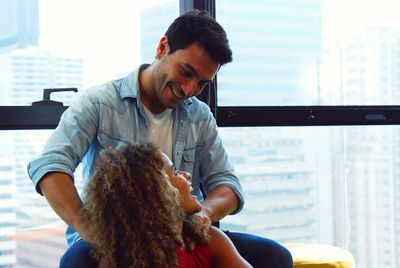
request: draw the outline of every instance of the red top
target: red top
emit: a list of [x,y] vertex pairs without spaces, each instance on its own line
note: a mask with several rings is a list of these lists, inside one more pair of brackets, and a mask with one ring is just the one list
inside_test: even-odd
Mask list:
[[206,244],[207,245],[197,246],[191,252],[187,252],[183,249],[182,248],[178,248],[175,252],[177,257],[178,263],[180,268],[188,268],[186,267],[193,268],[191,267],[198,268],[211,268],[211,252],[208,245]]

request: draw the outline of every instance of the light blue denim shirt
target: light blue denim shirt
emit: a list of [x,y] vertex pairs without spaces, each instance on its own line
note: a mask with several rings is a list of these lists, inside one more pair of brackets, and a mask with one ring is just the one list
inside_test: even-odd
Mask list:
[[[40,156],[28,164],[28,173],[37,191],[41,194],[37,184],[46,173],[54,171],[63,172],[74,178],[73,173],[81,160],[83,164],[83,179],[85,184],[94,173],[96,160],[102,149],[110,147],[117,148],[125,144],[138,144],[146,142],[148,124],[139,95],[138,68],[124,78],[93,87],[79,94],[73,104],[64,112],[58,126],[48,140]],[[235,192],[239,200],[239,207],[233,214],[241,210],[244,202],[241,187],[238,179],[228,158],[217,131],[216,122],[207,105],[193,97],[184,101],[173,110],[173,161],[178,169],[192,173],[192,182],[193,192],[202,202],[203,198],[199,186],[202,182],[206,192],[210,192],[218,186],[227,185]],[[70,246],[81,238],[71,227],[67,229],[67,241]]]

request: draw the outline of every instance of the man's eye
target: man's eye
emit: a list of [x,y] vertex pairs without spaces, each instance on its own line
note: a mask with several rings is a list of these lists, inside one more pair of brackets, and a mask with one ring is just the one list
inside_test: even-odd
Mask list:
[[182,75],[189,78],[193,76],[193,74],[192,73],[187,71],[183,69],[181,71]]

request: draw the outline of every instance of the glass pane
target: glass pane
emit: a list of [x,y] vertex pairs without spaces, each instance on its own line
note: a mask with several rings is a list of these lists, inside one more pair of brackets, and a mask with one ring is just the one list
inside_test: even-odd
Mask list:
[[271,1],[253,0],[249,1],[229,0],[216,0],[216,18],[226,29],[233,53],[233,62],[220,69],[218,77],[218,105],[223,106],[244,105],[248,106],[265,105],[371,105],[398,104],[400,91],[400,22],[397,11],[400,7],[400,2],[396,0],[374,0],[370,1],[350,0],[301,0],[297,1],[287,0]]
[[60,258],[67,247],[64,233],[66,226],[53,211],[48,204],[45,198],[36,193],[26,171],[27,163],[32,159],[37,156],[44,144],[51,131],[47,130],[42,130],[38,131],[4,131],[0,132],[0,138],[2,142],[0,154],[0,230],[1,237],[0,242],[0,267],[13,267],[18,264],[18,267],[58,267]]
[[[154,59],[158,42],[171,22],[178,14],[178,0],[129,1],[125,0],[109,1],[81,1],[77,0],[63,1],[40,1],[36,0],[12,1],[1,0],[0,5],[0,105],[29,105],[35,101],[42,100],[43,88],[66,88],[75,87],[80,91],[92,86],[111,80],[119,78],[130,72],[144,61],[151,63]],[[64,102],[68,106],[75,95],[72,91],[62,93],[53,93],[51,99]]]
[[229,156],[235,167],[244,189],[246,202],[243,211],[237,215],[226,217],[221,223],[222,229],[252,233],[283,242],[306,242],[332,244],[347,249],[354,255],[357,267],[371,268],[382,267],[398,267],[400,236],[398,222],[400,188],[399,179],[399,140],[400,128],[389,126],[364,126],[362,127],[300,127],[240,128],[221,128],[220,133]]
[[[128,1],[124,0],[110,1],[40,1],[35,0],[13,1],[0,1],[0,105],[29,105],[35,101],[41,100],[44,88],[78,87],[79,92],[89,87],[122,77],[143,62],[151,63],[154,59],[158,42],[171,22],[178,14],[178,0]],[[65,237],[65,225],[52,210],[45,199],[36,192],[26,172],[27,163],[39,154],[51,130],[30,131],[0,131],[0,166],[0,267],[58,267],[60,258],[67,248]],[[67,105],[71,103],[75,93],[53,93],[50,99],[60,101]],[[80,166],[74,175],[78,190],[82,190]]]

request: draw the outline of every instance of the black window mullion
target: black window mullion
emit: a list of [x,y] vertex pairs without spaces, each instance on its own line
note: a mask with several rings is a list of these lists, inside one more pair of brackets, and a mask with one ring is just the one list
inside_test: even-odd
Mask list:
[[[214,83],[203,91],[203,93],[197,97],[208,104],[216,119],[219,127],[235,127],[282,126],[319,126],[340,125],[379,125],[400,124],[400,106],[256,106],[217,106],[217,94],[216,77]],[[0,130],[29,129],[51,129],[56,127],[61,116],[67,107],[63,106],[51,105],[47,106],[38,105],[40,106],[0,106]],[[180,15],[192,9],[207,10],[215,19],[215,0],[180,0]]]
[[214,19],[215,17],[215,0],[180,0],[179,5],[179,13],[182,14],[194,9],[203,10],[207,11]]
[[41,129],[53,129],[57,127],[59,121],[62,114],[68,107],[61,105],[36,105],[34,106],[0,106],[0,130],[4,130]]
[[387,125],[400,124],[400,106],[264,106],[260,107],[254,106],[219,106],[217,109],[217,125],[221,127],[246,127],[269,126],[323,126],[346,125]]
[[[183,14],[189,11],[194,9],[203,10],[207,11],[214,19],[216,15],[215,12],[215,0],[180,0],[180,14]],[[214,82],[210,85],[205,88],[201,94],[197,96],[198,99],[208,104],[215,118],[217,117],[217,98],[216,83],[217,79],[215,76]]]

